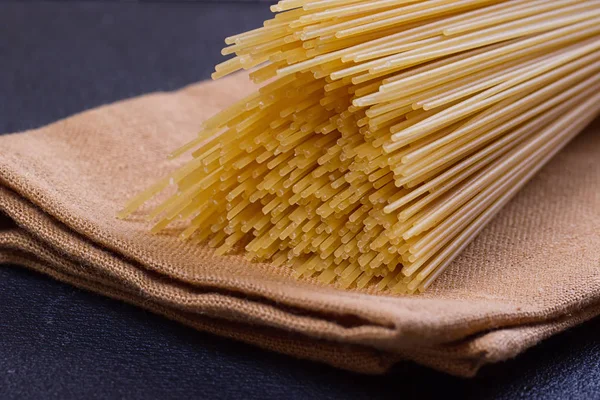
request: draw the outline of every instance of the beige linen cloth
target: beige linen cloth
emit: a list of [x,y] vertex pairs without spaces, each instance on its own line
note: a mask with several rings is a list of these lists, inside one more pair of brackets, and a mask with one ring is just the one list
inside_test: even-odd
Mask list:
[[483,364],[509,359],[545,338],[600,314],[600,121],[596,121],[533,179],[423,296],[401,297],[355,291],[344,291],[310,282],[293,280],[287,269],[247,262],[240,256],[216,257],[205,247],[179,241],[175,236],[177,227],[157,236],[150,235],[144,217],[149,205],[127,220],[115,220],[115,214],[131,197],[186,160],[166,161],[167,153],[194,137],[201,121],[255,88],[240,75],[214,83],[199,83],[173,93],[152,94],[87,111],[36,130],[0,137],[0,262],[23,265],[79,287],[127,301],[205,331],[250,343],[264,348],[365,373],[381,373],[400,360],[408,359],[457,375],[472,376]]

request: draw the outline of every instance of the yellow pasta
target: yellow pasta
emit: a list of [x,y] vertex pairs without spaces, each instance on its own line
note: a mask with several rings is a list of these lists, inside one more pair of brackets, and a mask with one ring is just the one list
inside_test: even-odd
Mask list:
[[209,244],[220,256],[241,248],[249,259],[291,269],[293,277],[315,278],[322,284],[408,295],[428,288],[526,182],[600,112],[600,1],[594,0],[283,0],[270,8],[277,14],[260,28],[227,38],[223,54],[234,56],[215,67],[214,79],[242,70],[250,70],[250,79],[260,85],[256,92],[205,121],[197,138],[171,154],[171,159],[190,152],[194,159],[132,200],[119,216],[125,217],[169,186],[176,185],[177,193],[153,209],[147,218],[155,222],[152,232],[158,232],[174,222],[187,222],[180,238]]

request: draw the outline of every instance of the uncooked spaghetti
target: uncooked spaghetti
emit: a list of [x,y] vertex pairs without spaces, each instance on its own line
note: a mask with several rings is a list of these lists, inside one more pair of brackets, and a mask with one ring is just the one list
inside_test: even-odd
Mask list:
[[255,93],[207,120],[197,138],[172,154],[172,158],[191,151],[193,160],[134,199],[121,214],[123,218],[169,185],[177,185],[177,193],[155,208],[147,218],[155,220],[154,233],[177,221],[188,221],[181,238],[210,244],[221,255],[243,246],[249,259],[270,262],[283,268],[292,268],[296,277],[314,277],[325,284],[409,293],[426,289],[509,200],[552,156],[579,132],[600,112],[600,2],[596,0],[283,0],[271,8],[277,14],[258,29],[227,38],[222,54],[236,56],[216,66],[215,79],[242,69],[251,70],[250,78],[262,87]]

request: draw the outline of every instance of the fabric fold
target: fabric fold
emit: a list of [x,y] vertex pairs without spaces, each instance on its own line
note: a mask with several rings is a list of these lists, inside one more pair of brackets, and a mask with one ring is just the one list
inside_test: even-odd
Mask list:
[[200,329],[291,355],[365,373],[383,373],[399,360],[408,359],[457,375],[472,376],[482,365],[510,358],[548,336],[600,314],[600,120],[593,124],[543,169],[464,252],[426,294],[410,297],[396,297],[370,290],[343,290],[310,280],[296,281],[288,270],[265,264],[249,263],[240,255],[218,257],[205,246],[178,240],[179,225],[155,236],[148,232],[152,222],[145,221],[150,204],[125,221],[114,217],[127,200],[187,159],[167,161],[166,154],[192,138],[203,120],[255,88],[241,74],[218,82],[203,82],[172,93],[152,94],[91,110],[36,130],[0,137],[0,261],[23,265],[79,287],[129,302]]

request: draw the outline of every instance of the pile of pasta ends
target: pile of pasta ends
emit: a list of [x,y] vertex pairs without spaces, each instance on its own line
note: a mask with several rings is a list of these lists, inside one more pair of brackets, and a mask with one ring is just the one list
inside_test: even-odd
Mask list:
[[600,112],[600,0],[283,0],[271,7],[275,14],[263,27],[227,38],[222,54],[234,56],[216,67],[214,79],[245,69],[257,87],[256,92],[206,120],[196,139],[169,155],[192,154],[189,162],[133,199],[119,215],[126,217],[168,187],[176,186],[176,192],[146,214],[156,233],[174,222],[185,225],[180,238],[210,245],[219,256],[240,250],[248,259],[290,269],[293,275],[342,288],[355,288],[394,294],[410,294],[427,289],[523,185]]

